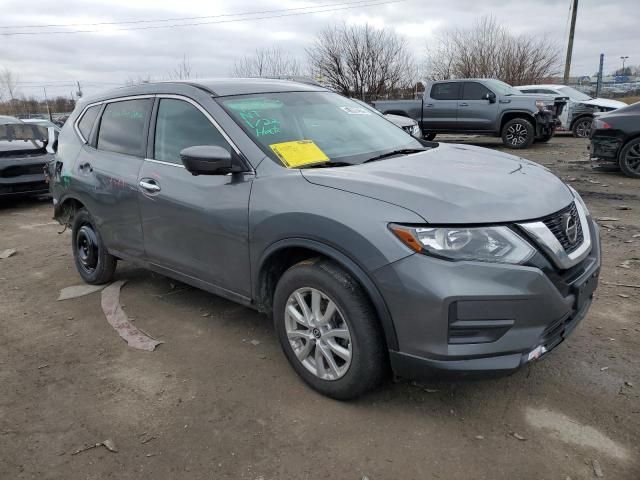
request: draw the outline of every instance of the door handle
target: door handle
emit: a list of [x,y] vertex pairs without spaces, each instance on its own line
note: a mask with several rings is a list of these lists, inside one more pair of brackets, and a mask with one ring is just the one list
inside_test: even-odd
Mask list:
[[468,103],[459,103],[458,105],[462,107],[464,107],[468,106]]
[[430,103],[426,104],[425,103],[425,107],[432,108],[430,107],[434,107],[434,104]]
[[145,179],[139,181],[139,186],[143,188],[145,190],[149,192],[158,192],[162,189],[161,188],[154,180],[149,179],[149,180]]

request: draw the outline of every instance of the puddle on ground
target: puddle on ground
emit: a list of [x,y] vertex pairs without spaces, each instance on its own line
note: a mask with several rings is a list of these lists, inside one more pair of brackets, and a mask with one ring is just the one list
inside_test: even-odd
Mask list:
[[619,459],[624,459],[628,458],[628,450],[596,429],[590,426],[582,424],[561,413],[556,412],[546,409],[540,409],[528,407],[525,413],[526,420],[533,426],[545,430],[553,437],[565,443],[571,443],[583,447],[587,447],[595,449],[604,454]]

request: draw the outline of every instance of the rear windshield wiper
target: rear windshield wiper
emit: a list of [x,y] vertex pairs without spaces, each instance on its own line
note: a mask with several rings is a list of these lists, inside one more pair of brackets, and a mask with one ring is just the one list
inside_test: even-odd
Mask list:
[[366,163],[379,160],[398,155],[407,155],[412,153],[416,153],[425,151],[428,149],[422,149],[409,148],[405,149],[400,149],[385,153],[371,158],[362,163]]

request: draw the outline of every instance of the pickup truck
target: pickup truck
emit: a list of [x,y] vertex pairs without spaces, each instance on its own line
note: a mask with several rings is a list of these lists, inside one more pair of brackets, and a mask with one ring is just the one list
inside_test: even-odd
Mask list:
[[384,114],[404,115],[418,121],[425,139],[431,140],[439,133],[481,134],[501,137],[504,144],[507,148],[520,149],[530,146],[534,141],[545,142],[551,140],[558,122],[558,117],[566,104],[568,98],[551,95],[525,95],[506,83],[493,79],[458,79],[432,82],[428,84],[422,98],[414,100],[385,100],[373,102],[373,106]]

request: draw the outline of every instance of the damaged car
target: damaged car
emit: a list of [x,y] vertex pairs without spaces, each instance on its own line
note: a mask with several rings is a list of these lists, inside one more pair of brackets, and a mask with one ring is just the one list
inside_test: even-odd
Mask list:
[[317,86],[281,80],[257,79],[217,79],[166,82],[122,88],[80,101],[61,132],[57,154],[49,166],[55,218],[71,228],[71,248],[78,273],[87,284],[110,282],[120,261],[129,262],[268,314],[282,350],[294,371],[310,386],[330,398],[350,399],[368,392],[390,377],[429,378],[436,374],[507,374],[545,356],[567,338],[588,313],[597,286],[601,260],[598,229],[580,195],[544,167],[516,156],[474,146],[435,143],[415,138],[352,100]]
[[574,88],[564,85],[544,84],[546,85],[533,85],[514,87],[525,94],[536,95],[544,94],[553,95],[560,95],[568,97],[569,101],[567,106],[559,115],[560,124],[558,128],[559,131],[568,131],[572,132],[573,136],[579,138],[589,138],[594,113],[611,111],[627,106],[624,102],[611,99],[599,98],[593,98],[586,94]]
[[0,198],[9,197],[46,194],[50,191],[45,178],[44,166],[52,159],[56,143],[57,133],[55,129],[26,123],[14,117],[0,116]]
[[591,157],[606,162],[615,162],[624,174],[633,178],[640,178],[640,102],[639,102],[605,114],[596,114],[591,131],[591,142],[590,147]]

